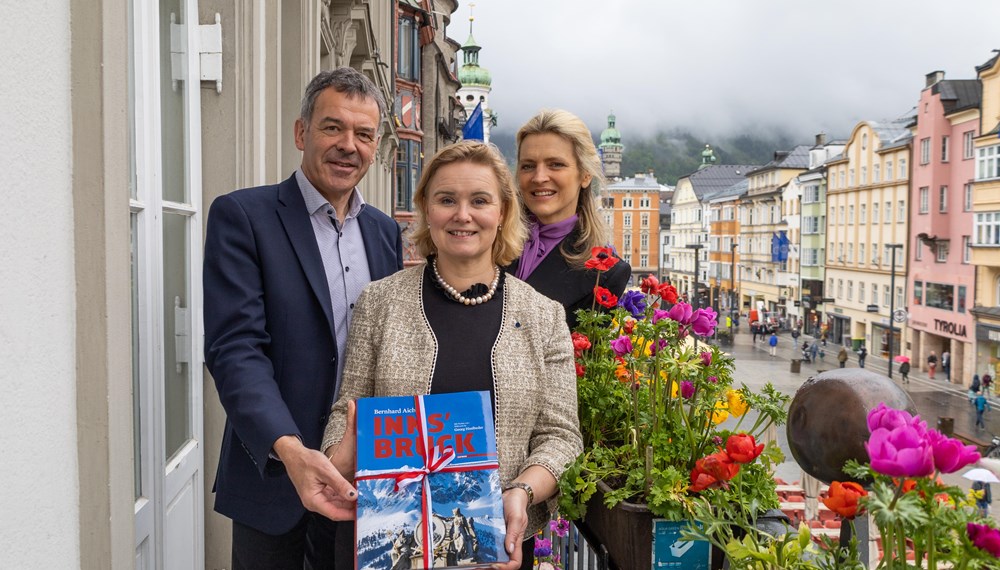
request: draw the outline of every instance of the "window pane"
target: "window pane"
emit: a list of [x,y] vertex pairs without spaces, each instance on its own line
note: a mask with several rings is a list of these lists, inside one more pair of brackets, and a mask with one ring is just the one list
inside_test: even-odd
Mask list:
[[163,332],[164,366],[163,370],[165,409],[165,445],[166,457],[171,457],[192,435],[191,423],[190,330],[189,298],[188,253],[188,217],[183,215],[163,213]]
[[[185,118],[184,99],[187,86],[185,81],[172,81],[171,15],[175,25],[184,24],[179,0],[161,1],[160,8],[160,86],[162,195],[164,200],[182,203],[187,203],[185,148],[185,133],[184,124]],[[173,51],[184,51],[182,46],[174,46]],[[180,33],[181,41],[186,41],[186,35]]]
[[131,293],[131,315],[132,345],[131,343],[133,415],[134,489],[134,498],[138,499],[143,493],[141,482],[142,477],[141,430],[141,396],[140,373],[139,315],[138,248],[138,215],[134,213],[130,217],[130,255]]
[[953,310],[954,304],[954,286],[946,284],[931,283],[929,281],[926,285],[926,306],[947,310]]

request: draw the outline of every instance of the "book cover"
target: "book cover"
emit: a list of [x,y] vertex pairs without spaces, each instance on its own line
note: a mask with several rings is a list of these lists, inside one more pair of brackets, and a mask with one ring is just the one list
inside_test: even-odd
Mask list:
[[417,396],[358,399],[357,405],[357,468],[355,482],[358,491],[356,537],[356,569],[478,568],[509,560],[503,546],[505,531],[493,420],[489,393],[484,391]]

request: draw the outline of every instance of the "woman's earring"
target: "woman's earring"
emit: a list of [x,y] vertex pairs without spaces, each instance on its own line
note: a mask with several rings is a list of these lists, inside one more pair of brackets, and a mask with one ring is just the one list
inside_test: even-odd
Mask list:
[[502,224],[500,225],[498,225],[498,228],[497,230],[499,233],[502,229]]

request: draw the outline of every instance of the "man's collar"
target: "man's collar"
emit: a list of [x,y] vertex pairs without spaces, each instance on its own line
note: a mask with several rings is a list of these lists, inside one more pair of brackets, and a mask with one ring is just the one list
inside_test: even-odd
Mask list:
[[[307,211],[311,215],[321,208],[333,206],[328,201],[315,187],[308,179],[300,167],[295,173],[295,177],[303,197]],[[347,217],[356,218],[366,206],[366,204],[359,190],[355,187],[352,191],[349,201],[349,208]]]

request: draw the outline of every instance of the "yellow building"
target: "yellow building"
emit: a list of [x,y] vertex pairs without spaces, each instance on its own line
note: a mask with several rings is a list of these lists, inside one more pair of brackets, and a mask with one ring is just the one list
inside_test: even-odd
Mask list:
[[[826,297],[835,300],[827,305],[826,325],[829,341],[857,346],[863,342],[871,353],[886,355],[889,350],[890,304],[895,308],[905,308],[908,196],[910,172],[910,118],[893,122],[862,121],[854,127],[841,158],[829,161],[826,224]],[[900,355],[900,340],[904,325],[897,324],[894,329],[892,352]],[[895,251],[895,267],[891,262]]]
[[1000,137],[1000,56],[994,55],[989,61],[976,69],[982,88],[980,135],[974,141],[976,164],[973,198],[974,223],[973,232],[972,263],[977,266],[976,306],[971,311],[976,319],[976,359],[974,372],[981,375],[988,371],[993,376],[997,376],[997,369],[1000,362]]
[[793,296],[788,279],[790,262],[788,249],[792,238],[783,205],[783,193],[789,182],[809,167],[809,145],[800,145],[789,151],[775,151],[774,160],[748,173],[748,190],[740,205],[740,281],[741,307],[758,311],[759,318],[785,322]]

